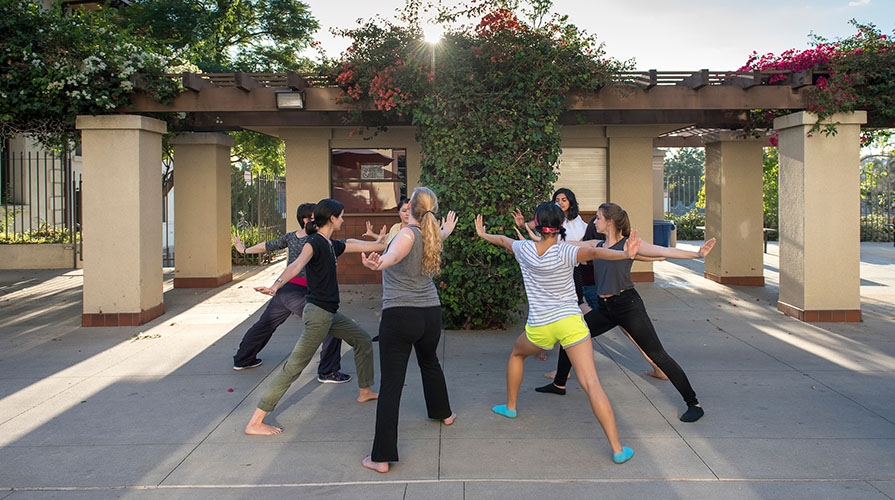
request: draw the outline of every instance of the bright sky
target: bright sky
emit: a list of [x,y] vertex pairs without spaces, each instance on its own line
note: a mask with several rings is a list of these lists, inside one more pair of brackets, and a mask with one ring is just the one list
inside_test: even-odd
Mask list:
[[[570,22],[604,42],[607,55],[618,60],[635,59],[637,70],[677,71],[707,69],[716,71],[735,70],[744,64],[752,52],[778,54],[790,48],[806,49],[812,32],[830,40],[849,37],[856,31],[848,22],[853,18],[862,23],[872,23],[885,34],[892,35],[895,19],[895,0],[714,0],[709,3],[677,0],[648,0],[601,2],[578,0],[554,0],[553,12],[569,15]],[[303,0],[322,27],[315,38],[322,43],[329,57],[337,57],[349,45],[347,40],[334,38],[329,31],[330,27],[355,28],[357,19],[369,19],[378,14],[390,18],[405,5],[404,0]]]

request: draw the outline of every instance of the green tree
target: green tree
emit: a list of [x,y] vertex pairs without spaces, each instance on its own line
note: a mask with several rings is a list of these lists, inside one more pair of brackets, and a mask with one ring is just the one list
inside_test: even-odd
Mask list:
[[231,163],[249,170],[256,176],[262,173],[269,175],[280,176],[285,175],[285,144],[280,139],[251,131],[237,131],[230,134],[234,139],[234,145],[231,149]]
[[676,149],[666,156],[664,163],[664,174],[665,184],[671,205],[670,209],[677,207],[679,209],[696,206],[704,207],[704,193],[705,153],[704,148],[685,148]]
[[121,26],[167,47],[191,61],[203,72],[221,72],[244,71],[248,72],[293,71],[306,70],[314,65],[299,54],[312,45],[312,36],[319,26],[305,3],[294,0],[138,0],[121,9],[118,21]]
[[[452,209],[462,216],[453,236],[445,242],[445,264],[438,282],[446,326],[457,328],[504,327],[523,297],[521,277],[513,256],[475,237],[473,214],[482,214],[491,231],[514,236],[511,212],[517,207],[530,214],[538,203],[549,199],[557,175],[554,169],[559,156],[561,139],[560,114],[567,109],[566,97],[571,89],[596,90],[610,84],[612,76],[628,66],[605,57],[602,45],[560,16],[544,19],[552,3],[537,0],[519,9],[518,2],[483,1],[437,12],[437,21],[453,27],[435,47],[423,44],[419,1],[408,1],[401,25],[377,19],[342,33],[355,39],[337,68],[337,80],[344,90],[343,102],[356,102],[359,116],[372,128],[387,123],[413,123],[422,148],[422,183],[437,191],[441,211]],[[460,22],[472,18],[472,26]],[[374,107],[377,113],[363,112]]]
[[17,0],[0,0],[0,55],[4,68],[0,78],[0,137],[28,134],[48,147],[63,147],[79,138],[74,126],[77,115],[111,114],[130,101],[137,85],[162,103],[179,93],[178,82],[160,76],[170,71],[177,62],[167,52],[156,47],[127,29],[121,29],[113,23],[114,9],[65,13],[59,5],[49,9],[42,8],[40,3]]
[[[763,149],[763,227],[777,229],[779,224],[778,213],[778,188],[779,168],[778,149],[775,147],[767,147]],[[770,239],[774,239],[775,234],[771,233]]]

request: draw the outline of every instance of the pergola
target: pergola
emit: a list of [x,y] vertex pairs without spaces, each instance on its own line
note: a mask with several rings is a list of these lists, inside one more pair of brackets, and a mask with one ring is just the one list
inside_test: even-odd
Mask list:
[[[635,227],[651,227],[653,219],[661,219],[662,157],[655,148],[689,146],[706,147],[706,233],[719,239],[705,263],[705,277],[728,284],[763,286],[762,148],[769,144],[766,137],[743,133],[750,109],[794,111],[773,124],[779,135],[780,181],[780,312],[808,321],[861,321],[859,277],[859,136],[866,112],[832,116],[837,134],[809,133],[817,118],[804,111],[816,74],[786,73],[781,84],[768,84],[776,73],[760,72],[632,72],[620,74],[618,83],[596,92],[574,92],[568,96],[570,109],[563,117],[563,159],[559,167],[587,175],[596,175],[606,190],[599,195],[626,208]],[[397,147],[407,149],[407,187],[417,184],[420,172],[420,148],[411,125],[397,122],[371,140],[352,136],[349,108],[336,102],[340,89],[310,74],[178,74],[187,90],[166,106],[138,93],[128,114],[78,117],[83,139],[84,195],[84,325],[142,324],[164,313],[161,278],[160,185],[157,177],[164,123],[143,115],[171,111],[184,114],[188,134],[174,138],[177,178],[175,287],[216,287],[231,280],[229,230],[229,150],[233,140],[220,132],[246,129],[278,137],[286,144],[286,206],[331,196],[330,159],[331,149]],[[637,262],[633,271],[637,280],[652,281],[652,264]],[[362,270],[356,275],[339,272],[345,282],[378,279]],[[828,227],[837,227],[837,238],[830,238]],[[640,234],[649,241],[649,230]]]

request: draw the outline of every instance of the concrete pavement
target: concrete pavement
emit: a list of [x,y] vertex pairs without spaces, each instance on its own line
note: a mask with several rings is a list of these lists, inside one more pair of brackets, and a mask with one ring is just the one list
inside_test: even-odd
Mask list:
[[[371,445],[376,403],[356,404],[357,384],[319,385],[313,364],[298,380],[269,419],[286,430],[274,437],[246,436],[241,432],[278,364],[287,357],[303,328],[291,318],[262,352],[262,367],[234,373],[231,358],[245,330],[257,319],[267,299],[251,287],[270,283],[282,267],[234,269],[234,282],[213,290],[173,289],[170,275],[165,282],[166,314],[143,327],[80,328],[82,271],[0,271],[0,499],[309,498],[360,499],[695,498],[895,499],[895,250],[890,243],[862,243],[862,323],[803,323],[776,312],[776,245],[771,244],[765,262],[765,288],[723,286],[703,279],[701,261],[657,262],[655,282],[637,285],[666,348],[685,369],[707,413],[698,423],[684,424],[676,418],[686,408],[671,384],[643,376],[646,364],[632,344],[616,329],[594,342],[598,373],[615,410],[622,442],[637,452],[630,462],[618,466],[577,382],[571,382],[566,396],[535,393],[533,388],[548,381],[541,375],[555,366],[555,350],[545,363],[529,357],[515,421],[491,413],[491,406],[505,401],[504,365],[521,323],[505,331],[445,331],[441,356],[457,421],[451,427],[427,420],[417,369],[411,366],[402,403],[399,449],[401,458],[386,475],[359,466]],[[380,286],[342,286],[342,309],[372,334],[378,329]],[[352,352],[344,347],[343,371],[355,374]]]

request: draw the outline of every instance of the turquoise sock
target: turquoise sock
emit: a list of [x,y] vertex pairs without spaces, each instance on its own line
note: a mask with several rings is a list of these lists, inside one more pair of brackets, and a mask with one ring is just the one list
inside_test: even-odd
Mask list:
[[616,464],[620,464],[624,463],[630,459],[634,455],[634,451],[628,447],[623,447],[622,452],[613,454],[613,460]]
[[506,405],[493,406],[492,411],[495,413],[499,414],[508,418],[516,418],[517,413],[516,410],[512,410],[508,409]]

